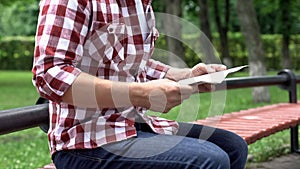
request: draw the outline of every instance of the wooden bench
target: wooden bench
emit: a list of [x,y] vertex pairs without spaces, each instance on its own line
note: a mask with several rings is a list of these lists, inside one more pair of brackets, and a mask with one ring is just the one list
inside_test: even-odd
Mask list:
[[214,117],[199,120],[193,123],[207,125],[231,131],[239,135],[249,144],[251,144],[262,138],[283,130],[295,127],[300,124],[300,104],[288,103],[278,104],[270,105],[262,107],[245,110],[241,110],[241,111]]
[[[298,126],[300,123],[300,103],[297,103],[297,83],[300,83],[300,76],[295,76],[294,73],[288,70],[280,71],[276,76],[246,77],[234,78],[230,78],[225,81],[226,85],[222,84],[217,86],[217,90],[222,90],[242,88],[250,87],[265,86],[280,85],[281,88],[289,92],[289,103],[283,103],[264,106],[262,107],[249,109],[222,115],[222,116],[211,117],[204,119],[198,120],[192,123],[202,124],[225,129],[236,133],[245,139],[248,144],[251,144],[262,138],[286,129],[291,129],[291,152],[295,152],[299,153],[298,130]],[[0,121],[7,121],[4,123],[0,123],[0,134],[6,133],[19,130],[30,127],[47,123],[48,115],[47,104],[43,104],[33,107],[25,108],[25,112],[17,108],[18,114],[16,111],[0,112]],[[48,164],[40,169],[55,169],[54,164]],[[11,124],[18,124],[18,126],[11,126],[10,120],[15,122]]]

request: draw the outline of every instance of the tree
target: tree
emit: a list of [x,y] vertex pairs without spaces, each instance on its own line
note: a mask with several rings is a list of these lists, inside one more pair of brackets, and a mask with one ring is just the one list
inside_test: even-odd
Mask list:
[[276,0],[271,3],[268,1],[254,0],[255,7],[258,13],[258,20],[261,26],[262,33],[267,34],[282,34],[282,40],[281,51],[282,61],[281,63],[283,68],[287,68],[291,69],[292,65],[289,48],[292,37],[291,35],[299,33],[299,21],[300,23],[299,16],[300,0]]
[[198,0],[198,3],[200,8],[199,12],[200,24],[201,31],[203,31],[203,32],[211,42],[212,40],[212,34],[210,28],[209,15],[208,8],[208,4],[207,0]]
[[177,67],[182,67],[182,65],[177,61],[179,60],[175,57],[179,57],[182,60],[184,60],[184,49],[183,45],[181,41],[180,42],[181,38],[182,29],[180,23],[178,22],[178,18],[177,21],[175,16],[182,17],[181,2],[181,0],[164,0],[165,4],[168,4],[165,9],[167,14],[174,15],[174,16],[167,16],[167,17],[164,21],[164,28],[167,34],[170,35],[176,35],[177,39],[173,37],[169,36],[166,36],[166,39],[168,50],[172,54],[168,57],[168,61],[170,65]]
[[280,32],[282,35],[282,67],[284,68],[291,69],[292,67],[290,56],[289,47],[292,24],[290,13],[289,11],[291,6],[291,1],[289,0],[280,0],[280,22],[281,20]]
[[[34,35],[36,30],[37,19],[38,15],[38,3],[36,0],[20,1],[15,0],[15,1],[10,2],[6,2],[4,1],[0,3],[0,36],[27,36]],[[6,5],[2,5],[3,2]]]
[[[237,0],[236,8],[240,23],[243,36],[244,36],[248,52],[248,58],[250,69],[250,76],[255,76],[264,75],[266,74],[265,59],[265,54],[262,45],[262,41],[261,41],[259,25],[256,17],[256,13],[254,9],[253,2],[253,0]],[[269,91],[264,87],[258,87],[260,88],[255,88],[252,90],[252,94],[254,102],[269,102],[270,100]]]
[[[220,12],[218,2],[219,2],[221,1],[216,0],[214,0],[213,3],[214,8],[214,12],[215,20],[218,32],[219,32],[219,36],[221,44],[221,55],[223,59],[224,64],[229,67],[232,67],[232,60],[229,54],[228,38],[227,33],[229,29],[230,8],[230,5],[229,0],[225,0],[225,14],[221,15]],[[222,24],[221,16],[224,16],[223,22]]]
[[0,3],[1,5],[8,6],[18,1],[21,1],[19,0],[1,0]]

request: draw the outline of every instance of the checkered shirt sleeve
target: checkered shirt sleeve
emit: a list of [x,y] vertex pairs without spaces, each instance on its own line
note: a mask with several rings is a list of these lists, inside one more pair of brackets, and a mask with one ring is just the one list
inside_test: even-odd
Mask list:
[[149,80],[161,79],[164,78],[167,72],[170,68],[170,67],[158,61],[151,59],[150,59],[147,64],[146,66],[147,78]]
[[81,71],[75,67],[78,60],[80,60],[83,53],[83,46],[88,30],[88,23],[89,11],[88,4],[84,1],[72,1],[72,3],[67,3],[70,1],[48,1],[44,0],[40,2],[41,8],[37,30],[35,51],[34,58],[34,66],[32,70],[34,74],[33,82],[41,96],[47,98],[56,102],[60,102],[62,97],[74,81]]

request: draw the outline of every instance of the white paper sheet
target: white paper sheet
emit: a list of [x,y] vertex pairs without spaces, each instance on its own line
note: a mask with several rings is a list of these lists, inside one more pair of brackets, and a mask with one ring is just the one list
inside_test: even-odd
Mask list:
[[245,66],[241,66],[233,68],[232,68],[222,71],[212,73],[199,76],[186,79],[180,80],[178,83],[182,85],[190,85],[206,83],[212,84],[216,84],[220,83],[225,80],[225,79],[228,74],[236,72],[246,67],[248,67],[248,65],[243,65]]

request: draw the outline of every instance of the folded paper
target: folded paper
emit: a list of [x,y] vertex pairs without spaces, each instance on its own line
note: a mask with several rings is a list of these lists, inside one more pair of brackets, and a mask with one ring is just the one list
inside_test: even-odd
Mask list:
[[182,85],[192,85],[205,83],[212,84],[216,84],[220,83],[225,80],[225,79],[228,74],[236,72],[244,68],[248,67],[248,65],[243,65],[245,66],[241,66],[233,68],[232,68],[222,71],[220,71],[212,73],[202,75],[186,79],[180,80],[178,83]]

